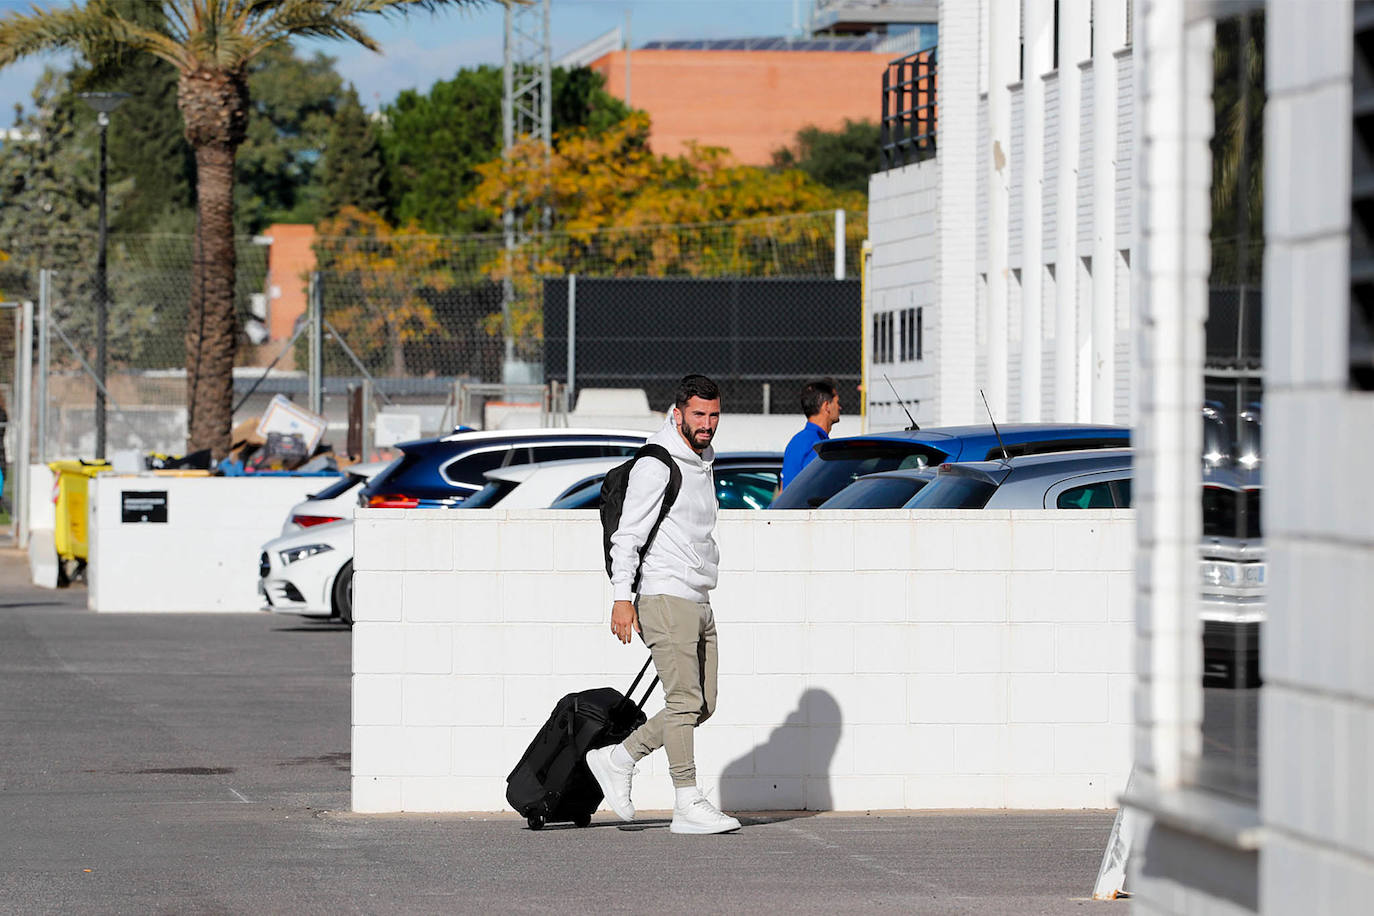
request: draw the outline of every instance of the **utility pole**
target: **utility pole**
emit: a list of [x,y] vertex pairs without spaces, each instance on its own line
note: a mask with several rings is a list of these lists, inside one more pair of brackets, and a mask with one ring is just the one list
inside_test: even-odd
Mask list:
[[106,451],[106,388],[108,297],[107,274],[107,131],[110,115],[129,94],[120,92],[90,92],[78,94],[97,114],[99,129],[98,204],[98,245],[96,269],[97,319],[97,351],[96,366],[97,384],[95,408],[96,432],[96,459],[104,460]]
[[[538,3],[506,5],[503,65],[503,155],[509,156],[514,146],[524,137],[532,137],[544,145],[547,156],[551,146],[552,99],[551,82],[550,0],[542,0]],[[525,243],[527,215],[516,212],[514,201],[508,198],[503,214],[505,245],[505,267],[502,292],[504,350],[503,383],[512,384],[531,381],[517,364],[512,326],[512,311],[516,297],[512,273],[519,248]],[[552,215],[546,203],[539,214],[539,228],[548,229]]]

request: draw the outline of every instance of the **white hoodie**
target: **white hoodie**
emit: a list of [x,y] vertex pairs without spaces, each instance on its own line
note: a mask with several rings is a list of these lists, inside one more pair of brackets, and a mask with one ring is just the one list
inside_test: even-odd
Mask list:
[[[719,553],[714,537],[717,507],[712,467],[715,452],[709,445],[700,456],[684,441],[670,410],[664,425],[647,442],[664,446],[677,463],[682,476],[681,488],[643,560],[639,593],[671,595],[694,601],[706,601],[717,582]],[[637,461],[630,475],[619,527],[611,540],[613,600],[633,600],[632,586],[637,565],[637,555],[659,514],[670,471],[664,463],[651,457]]]

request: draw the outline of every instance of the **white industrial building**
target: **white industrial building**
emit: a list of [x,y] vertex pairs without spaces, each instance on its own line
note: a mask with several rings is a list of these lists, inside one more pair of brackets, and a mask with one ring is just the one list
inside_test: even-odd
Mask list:
[[[921,129],[886,137],[897,165],[871,179],[866,350],[868,427],[879,430],[907,424],[882,376],[888,374],[902,398],[919,399],[917,421],[932,425],[982,420],[981,386],[999,418],[1129,422],[1136,439],[1134,775],[1123,798],[1133,912],[1151,914],[1338,914],[1368,912],[1374,888],[1374,681],[1369,663],[1374,585],[1374,495],[1339,472],[1374,452],[1374,37],[1374,3],[1332,0],[944,0],[938,24],[938,125],[933,142]],[[1269,596],[1260,642],[1264,686],[1257,691],[1258,747],[1239,748],[1214,726],[1248,727],[1243,721],[1215,722],[1203,682],[1198,566],[1202,437],[1197,409],[1207,395],[1207,323],[1217,289],[1235,281],[1219,263],[1213,160],[1220,129],[1222,34],[1243,19],[1245,44],[1261,49],[1263,148],[1246,154],[1262,164],[1263,262],[1264,533]]]
[[[912,96],[888,91],[889,168],[871,178],[865,363],[867,428],[894,428],[908,424],[892,390],[915,405],[914,415],[923,426],[979,422],[985,417],[980,388],[998,419],[1129,423],[1132,415],[1130,372],[1130,294],[1133,235],[1133,62],[1129,0],[964,0],[941,4],[935,69],[938,73],[935,139],[901,147],[891,135],[914,124],[928,126],[924,111],[902,123],[892,116],[911,107]],[[918,83],[913,97],[923,103],[928,82]]]

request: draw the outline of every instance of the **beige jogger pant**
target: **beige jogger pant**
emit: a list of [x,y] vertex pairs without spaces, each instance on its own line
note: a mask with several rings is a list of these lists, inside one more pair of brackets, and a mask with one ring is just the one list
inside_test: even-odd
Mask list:
[[666,595],[641,595],[636,603],[642,638],[649,648],[665,693],[665,707],[631,734],[624,744],[631,757],[638,760],[660,747],[666,747],[673,784],[679,788],[696,786],[693,730],[713,714],[717,698],[717,640],[713,614],[709,604]]

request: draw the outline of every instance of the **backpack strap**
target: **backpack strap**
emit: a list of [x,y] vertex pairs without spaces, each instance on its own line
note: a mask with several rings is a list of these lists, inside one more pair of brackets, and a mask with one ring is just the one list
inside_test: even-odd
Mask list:
[[681,488],[682,478],[681,472],[672,456],[662,445],[647,443],[638,450],[632,460],[636,462],[645,457],[652,457],[664,463],[669,468],[669,479],[665,489],[660,511],[643,544],[638,550],[639,562],[632,584],[631,591],[638,595],[642,572],[643,559],[675,501]]

